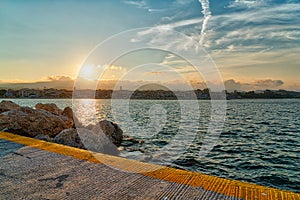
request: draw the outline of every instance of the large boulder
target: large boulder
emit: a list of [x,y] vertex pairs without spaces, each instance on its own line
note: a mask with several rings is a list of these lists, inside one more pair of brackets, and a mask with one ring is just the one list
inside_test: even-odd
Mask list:
[[47,103],[45,104],[39,103],[35,105],[36,110],[44,110],[56,115],[61,115],[63,111],[57,107],[57,105],[53,103]]
[[33,138],[36,138],[34,139],[43,140],[49,142],[53,142],[53,138],[52,138],[47,135],[39,134]]
[[117,124],[107,120],[103,120],[99,122],[99,125],[94,127],[94,130],[99,128],[99,126],[105,135],[109,138],[112,143],[119,147],[121,144],[123,137],[123,132],[122,130]]
[[73,116],[74,118],[73,113],[73,112],[72,108],[68,107],[64,107],[66,108],[62,111],[62,115],[67,117],[68,118],[73,120]]
[[96,130],[98,131],[88,129],[86,128],[79,128],[77,129],[72,128],[61,131],[53,140],[53,142],[65,145],[83,149],[87,149],[94,152],[100,152],[113,155],[117,155],[119,151],[118,150],[116,146],[111,142],[110,138],[106,136],[106,134],[102,131]]
[[1,100],[0,107],[0,113],[8,111],[13,110],[19,109],[20,107],[19,105],[11,101],[3,100],[2,102]]
[[116,145],[113,144],[109,137],[107,137],[105,133],[102,132],[104,131],[97,129],[92,130],[85,128],[78,128],[75,130],[77,130],[81,140],[85,148],[91,151],[95,152],[99,152],[112,155],[117,155],[119,152],[116,146]]
[[78,126],[82,127],[81,123],[79,121],[74,114],[72,108],[68,107],[65,107],[62,113],[62,116],[65,116],[68,120],[72,121],[73,125],[73,128],[76,128],[75,125]]
[[71,120],[64,116],[60,116],[56,115],[44,110],[37,110],[27,107],[22,107],[16,110],[11,110],[0,114],[0,130],[4,129],[9,132],[12,132],[26,135],[31,137],[35,137],[39,134],[47,135],[51,137],[55,137],[58,134],[65,129],[72,128],[74,124]]
[[76,129],[72,128],[61,131],[53,140],[53,142],[79,148],[86,149],[96,152],[100,152],[109,154],[113,155],[117,155],[119,151],[118,152],[117,146],[120,146],[123,136],[123,132],[118,125],[112,122],[106,120],[104,120],[95,125],[90,125],[86,127],[80,127]]
[[79,136],[76,129],[72,128],[68,129],[66,129],[62,131],[57,135],[55,137],[53,140],[53,142],[66,145],[68,146],[77,147],[75,148],[80,148],[84,149],[85,148],[81,141],[80,137]]

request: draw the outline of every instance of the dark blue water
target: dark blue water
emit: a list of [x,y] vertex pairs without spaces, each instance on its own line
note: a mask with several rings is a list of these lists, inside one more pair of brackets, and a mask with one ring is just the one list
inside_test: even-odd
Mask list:
[[229,101],[227,107],[227,115],[224,128],[217,144],[207,157],[203,159],[198,159],[194,155],[198,146],[193,144],[194,148],[175,163],[178,165],[184,165],[186,169],[202,172],[213,175],[260,184],[287,190],[300,191],[300,100],[241,100],[239,101]]
[[[168,101],[134,100],[130,102],[130,118],[139,126],[139,130],[128,124],[126,120],[118,121],[125,134],[133,136],[144,141],[144,144],[137,144],[126,149],[121,154],[121,156],[148,162],[152,162],[188,170],[195,171],[227,178],[245,181],[272,187],[293,191],[300,192],[300,100],[295,99],[275,100],[235,100],[227,101],[227,113],[225,123],[220,137],[216,138],[216,144],[212,150],[204,157],[199,157],[198,154],[203,144],[203,138],[207,132],[208,124],[210,117],[210,101],[199,101],[200,113],[199,122],[197,125],[190,123],[181,121],[182,114],[180,108],[180,103],[177,101]],[[96,120],[94,118],[107,119],[115,121],[114,117],[110,111],[111,105],[109,100],[82,100],[81,108],[82,110],[82,116],[87,124]],[[175,146],[171,149],[172,153],[177,155],[170,159],[161,159],[163,152],[159,151],[169,144],[180,143],[184,138],[175,136],[179,134],[181,128],[195,133],[193,140],[185,143],[185,149]],[[38,102],[54,102],[60,107],[71,106],[71,100],[37,100],[34,102],[31,100],[22,100],[16,99],[14,101],[24,106],[25,105],[33,107]],[[165,115],[165,121],[160,128],[157,122],[154,127],[151,127],[151,121],[156,119],[150,116]],[[159,105],[163,108],[165,112],[152,113],[150,111],[153,105]],[[153,133],[151,136],[141,132],[144,128]],[[93,116],[91,109],[95,110],[97,117]],[[119,114],[125,111],[120,109]]]

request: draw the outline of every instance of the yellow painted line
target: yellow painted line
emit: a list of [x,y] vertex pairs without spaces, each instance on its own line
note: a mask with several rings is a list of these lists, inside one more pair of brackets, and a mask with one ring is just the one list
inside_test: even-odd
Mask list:
[[244,182],[226,179],[199,173],[186,171],[147,163],[144,163],[132,160],[89,151],[54,143],[46,142],[44,141],[0,131],[0,139],[2,139],[14,142],[35,148],[64,155],[91,162],[105,164],[113,168],[124,171],[143,174],[143,175],[154,178],[178,183],[197,187],[201,187],[206,190],[226,195],[244,199],[287,199],[300,200],[300,193],[296,193],[292,192],[258,185]]
[[14,142],[28,146],[56,153],[68,156],[71,156],[78,159],[90,161],[91,162],[99,163],[101,162],[96,159],[95,159],[91,152],[84,150],[67,146],[62,145],[43,141],[32,138],[21,136],[18,135],[0,131],[0,139],[8,140]]

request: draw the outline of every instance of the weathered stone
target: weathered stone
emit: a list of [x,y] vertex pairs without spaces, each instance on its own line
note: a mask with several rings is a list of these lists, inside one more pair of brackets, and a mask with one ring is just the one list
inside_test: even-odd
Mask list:
[[19,109],[20,107],[19,105],[11,101],[3,100],[2,102],[1,100],[0,107],[0,113],[6,112],[7,111]]
[[46,104],[39,103],[35,105],[35,108],[38,110],[45,110],[53,114],[57,115],[61,115],[63,111],[57,107],[57,105],[53,103],[47,104]]
[[33,138],[37,139],[42,140],[49,142],[53,142],[53,139],[47,135],[39,134]]
[[119,153],[116,146],[110,140],[110,138],[105,135],[102,130],[96,129],[92,130],[85,128],[79,128],[75,129],[77,130],[81,140],[85,148],[91,151],[95,152],[99,152],[107,154],[116,155]]
[[26,135],[33,137],[37,136],[39,134],[47,135],[51,137],[55,136],[63,130],[73,127],[73,122],[65,117],[52,114],[52,113],[42,110],[37,110],[27,107],[22,107],[17,110],[13,110],[0,114],[0,130],[5,129],[5,128],[9,131]]
[[73,120],[74,119],[71,119],[61,115],[62,116],[58,116],[65,122],[65,124],[68,126],[66,127],[75,128],[75,124]]
[[85,148],[78,134],[76,129],[72,128],[68,129],[66,129],[62,131],[57,135],[55,137],[53,140],[55,143],[63,144],[65,145],[83,149]]
[[136,145],[136,144],[140,144],[140,145],[144,143],[144,141],[140,139],[136,139],[135,137],[126,135],[123,135],[123,140],[122,138],[121,146],[125,146],[126,147]]
[[67,107],[63,110],[62,115],[67,117],[68,118],[73,120],[73,112],[72,108],[68,107]]
[[73,112],[72,108],[68,107],[67,107],[63,110],[62,115],[63,116],[65,116],[68,120],[72,121],[73,125],[73,128],[76,128],[76,126],[80,127],[84,127],[82,125],[76,117]]
[[124,135],[121,143],[121,146],[127,146],[125,147],[130,146],[131,146],[138,143],[138,141],[132,136],[130,136]]
[[2,102],[2,107],[4,112],[0,113],[0,130],[4,130],[8,132],[24,135],[38,139],[62,144],[79,148],[88,149],[93,151],[106,153],[115,155],[120,151],[116,148],[120,146],[123,138],[123,132],[116,123],[105,120],[101,121],[95,125],[91,125],[87,127],[79,126],[76,130],[74,121],[76,119],[71,108],[67,107],[62,111],[54,104],[37,104],[34,109],[27,107],[23,107],[8,101],[6,102]]
[[119,151],[124,151],[125,149],[125,147],[121,146],[116,149]]
[[[105,135],[110,139],[110,141],[118,147],[120,146],[123,138],[123,132],[117,124],[109,121],[107,120],[103,120],[99,122],[100,127]],[[95,126],[95,128],[100,128],[97,126]]]

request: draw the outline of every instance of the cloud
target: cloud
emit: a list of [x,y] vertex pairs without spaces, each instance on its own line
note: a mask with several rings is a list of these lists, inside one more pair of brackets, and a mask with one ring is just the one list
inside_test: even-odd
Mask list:
[[231,8],[254,8],[259,7],[266,6],[269,1],[270,0],[234,0],[234,1],[230,3],[228,7]]
[[[293,17],[299,16],[299,12],[300,4],[283,4],[264,8],[260,8],[253,10],[248,10],[237,12],[233,12],[219,15],[212,17],[213,24],[221,28],[225,28],[226,31],[228,28],[233,26],[236,27],[245,27],[245,25],[252,25],[250,26],[259,25],[282,25],[287,24],[292,25],[299,24],[299,21]],[[264,22],[266,24],[260,24]]]
[[193,18],[195,19],[191,19],[183,20],[167,24],[159,25],[155,27],[157,28],[162,28],[175,29],[181,27],[197,24],[202,23],[203,21],[203,19],[199,18]]
[[[269,0],[247,1],[233,1],[237,4],[258,5],[252,9],[241,10],[212,16],[209,7],[209,0],[201,0],[202,12],[205,18],[194,18],[174,21],[174,17],[165,17],[162,19],[174,22],[155,26],[157,27],[148,30],[154,32],[158,29],[172,29],[187,34],[204,46],[208,52],[220,49],[219,50],[238,52],[244,51],[245,53],[271,51],[284,48],[291,48],[299,46],[300,36],[300,20],[296,20],[300,18],[300,4],[292,3],[286,3],[263,7],[262,5],[267,4]],[[259,48],[252,49],[254,46]]]
[[[299,90],[299,85],[287,85],[286,88],[283,80],[264,79],[251,82],[242,82],[232,79],[228,80],[224,81],[225,89],[231,92],[235,90],[242,91],[258,90],[273,89],[282,89],[281,86],[285,89]],[[7,83],[0,81],[0,88],[9,89],[7,88],[16,89],[26,88],[43,89],[44,87],[48,88],[63,89],[73,90],[74,85],[74,81],[71,77],[65,76],[49,76],[47,81],[39,81],[28,83],[29,82],[17,83]],[[136,80],[122,80],[121,84],[124,90],[131,90],[135,88],[139,85],[157,84],[171,88],[176,88],[176,90],[185,90],[190,88],[187,84],[188,82],[195,89],[203,89],[207,87],[207,83],[199,79],[192,79],[187,82],[187,80],[150,81]],[[112,79],[110,80],[100,80],[98,83],[97,89],[113,89],[118,81],[117,79]],[[80,89],[86,89],[93,88],[95,82],[88,81],[84,80],[85,84],[81,85]],[[147,73],[154,75],[161,75],[162,72],[151,71]],[[212,85],[215,83],[209,82],[208,85]]]
[[147,74],[152,75],[160,75],[164,72],[158,71],[150,71],[152,72],[147,72]]
[[44,79],[47,81],[63,81],[61,82],[68,81],[73,81],[73,78],[69,76],[49,76]]
[[[265,46],[262,48],[270,48],[271,45],[274,49],[281,48],[292,48],[299,45],[300,32],[299,27],[300,23],[298,19],[300,16],[300,4],[285,4],[278,6],[266,7],[262,10],[261,8],[254,10],[239,12],[235,12],[223,15],[213,16],[210,20],[210,28],[213,30],[206,34],[206,38],[210,40],[210,49],[224,49],[231,45],[240,46],[239,51],[244,47],[255,45]],[[249,49],[245,49],[247,52]]]
[[182,5],[187,5],[193,2],[195,0],[176,0],[175,3],[175,4]]
[[207,0],[199,0],[199,1],[201,4],[202,8],[202,12],[204,16],[204,20],[203,20],[201,32],[200,37],[200,42],[199,40],[200,45],[203,45],[206,33],[206,32],[208,21],[211,17],[212,16],[211,13],[209,5],[209,1]]
[[74,80],[72,77],[66,76],[51,76],[43,78],[40,80],[30,82],[20,81],[12,83],[13,82],[1,82],[0,84],[0,88],[9,88],[13,89],[30,88],[38,89],[48,88],[63,89],[67,89],[71,90],[72,89],[74,84]]
[[125,2],[123,3],[134,6],[138,8],[145,9],[149,9],[148,5],[147,5],[146,1],[142,0],[127,0],[122,2]]
[[150,8],[149,7],[148,12],[163,12],[167,10],[165,9],[158,9]]
[[231,91],[237,90],[240,91],[260,90],[271,89],[279,89],[280,86],[283,86],[284,82],[281,80],[275,80],[269,79],[261,80],[253,81],[255,82],[245,83],[239,82],[233,79],[229,79],[231,80],[226,80],[224,83],[226,90]]
[[231,79],[230,80],[226,80],[224,83],[226,90],[231,91],[237,90],[241,90],[241,83],[239,82],[234,81],[236,80]]
[[189,63],[183,59],[171,53],[167,54],[163,61],[159,64],[164,65],[170,66],[174,68],[180,68],[185,67],[189,65]]
[[285,83],[281,80],[274,80],[269,79],[265,80],[259,80],[255,82],[254,81],[254,85],[257,87],[270,88],[275,88],[284,84]]

